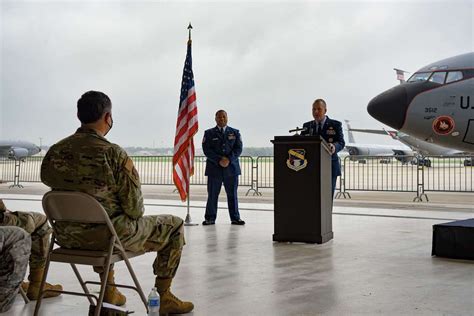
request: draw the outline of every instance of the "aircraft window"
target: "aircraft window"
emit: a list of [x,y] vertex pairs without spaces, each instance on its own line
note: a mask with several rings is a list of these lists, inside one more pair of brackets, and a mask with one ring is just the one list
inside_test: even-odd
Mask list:
[[425,81],[429,78],[432,73],[430,72],[423,72],[421,73],[414,73],[408,80],[408,82],[414,82]]
[[474,77],[474,69],[465,69],[467,70],[463,70],[462,75],[463,73],[463,79],[467,79],[472,78]]
[[453,72],[449,72],[447,76],[446,83],[448,83],[456,81],[463,79],[463,75],[461,71],[451,71]]
[[429,81],[431,82],[440,83],[438,84],[443,84],[445,80],[446,74],[446,72],[434,72],[432,76],[430,77]]

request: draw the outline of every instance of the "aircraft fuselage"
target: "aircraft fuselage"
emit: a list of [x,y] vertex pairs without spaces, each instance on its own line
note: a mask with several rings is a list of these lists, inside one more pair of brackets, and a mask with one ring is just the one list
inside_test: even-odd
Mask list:
[[417,71],[407,82],[392,88],[372,99],[368,106],[368,113],[381,122],[412,136],[443,146],[469,152],[474,152],[474,53],[469,53],[441,61],[427,66]]

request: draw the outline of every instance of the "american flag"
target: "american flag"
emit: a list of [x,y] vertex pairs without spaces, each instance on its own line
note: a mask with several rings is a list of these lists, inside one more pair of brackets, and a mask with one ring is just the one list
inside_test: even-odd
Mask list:
[[179,192],[182,201],[185,201],[189,193],[189,187],[190,177],[194,172],[194,156],[195,152],[193,140],[193,136],[198,132],[198,123],[196,97],[192,67],[191,46],[191,40],[188,40],[187,49],[187,53],[183,72],[180,99],[174,144],[173,167],[173,180]]
[[404,80],[404,72],[402,71],[398,71],[397,69],[397,80]]
[[401,81],[400,82],[400,83],[404,83],[405,81],[405,75],[406,71],[400,69],[394,68],[395,72],[396,70],[397,80]]

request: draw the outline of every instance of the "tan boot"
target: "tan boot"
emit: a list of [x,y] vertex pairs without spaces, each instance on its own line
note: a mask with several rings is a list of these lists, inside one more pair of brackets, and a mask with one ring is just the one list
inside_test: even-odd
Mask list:
[[188,313],[192,311],[194,307],[193,303],[191,302],[182,301],[178,298],[172,293],[171,294],[170,288],[172,280],[171,278],[165,279],[156,278],[155,285],[160,295],[160,315],[169,313],[174,314],[181,314]]
[[[104,302],[119,306],[125,305],[126,301],[126,297],[114,286],[107,286],[105,292],[104,298]],[[107,279],[107,283],[115,283],[114,276],[114,270],[110,270]],[[102,282],[104,275],[104,274],[100,272],[100,278]]]
[[[27,289],[26,294],[27,292],[27,297],[31,300],[36,300],[39,295],[41,282],[43,275],[44,270],[42,267],[38,269],[30,269],[30,273],[28,278],[30,282],[29,284],[23,281],[22,286],[23,289]],[[64,288],[59,284],[53,285],[46,282],[43,290],[57,290],[61,291]],[[61,295],[61,293],[53,292],[47,291],[49,292],[44,293],[43,298],[55,297]]]

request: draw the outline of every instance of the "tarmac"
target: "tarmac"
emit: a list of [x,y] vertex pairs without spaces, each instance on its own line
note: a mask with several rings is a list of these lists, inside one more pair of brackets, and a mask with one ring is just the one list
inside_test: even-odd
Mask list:
[[[474,261],[449,259],[431,256],[432,224],[474,217],[474,193],[428,193],[429,202],[413,202],[415,193],[376,192],[350,192],[352,199],[338,199],[334,201],[333,216],[334,239],[324,244],[278,243],[272,241],[273,227],[273,189],[261,189],[262,196],[246,195],[248,188],[240,187],[239,200],[242,218],[248,223],[244,226],[230,225],[225,202],[225,193],[221,192],[217,223],[213,226],[186,226],[185,231],[187,244],[184,249],[180,266],[172,288],[177,296],[194,302],[195,308],[191,315],[474,315]],[[186,203],[181,202],[172,186],[143,186],[147,215],[170,213],[184,218],[187,212]],[[40,183],[24,183],[25,188],[8,188],[9,184],[0,184],[0,196],[11,210],[41,211],[41,197],[49,189]],[[39,315],[87,315],[88,303],[85,298],[64,295],[44,300]],[[151,265],[156,255],[149,253],[131,260],[146,296],[154,283]],[[52,263],[48,281],[62,284],[68,290],[81,290],[69,265]],[[206,186],[191,186],[190,214],[193,222],[200,223],[203,219],[206,197]],[[124,290],[127,300],[126,308],[135,311],[135,315],[145,315],[145,309],[137,294],[132,291]],[[32,315],[35,303],[25,304],[19,295],[8,315]],[[123,263],[116,265],[118,283],[131,282]],[[89,267],[80,266],[80,270],[85,279],[99,279]]]

